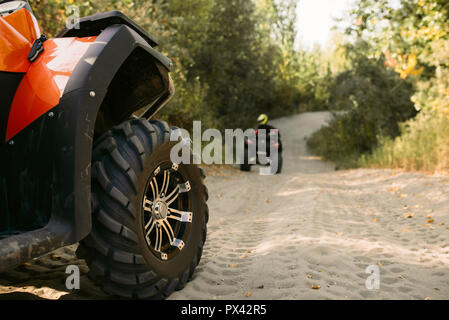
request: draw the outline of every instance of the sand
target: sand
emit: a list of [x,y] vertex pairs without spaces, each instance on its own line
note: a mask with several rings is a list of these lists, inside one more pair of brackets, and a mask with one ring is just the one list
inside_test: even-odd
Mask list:
[[[325,124],[330,115],[323,112],[305,114],[277,120],[275,124],[281,129],[285,151],[284,173],[276,176],[260,176],[255,166],[250,173],[243,173],[231,167],[207,167],[208,176],[210,216],[208,239],[202,260],[192,280],[184,290],[174,293],[169,299],[429,299],[449,299],[449,177],[442,175],[428,175],[420,173],[407,173],[395,170],[366,170],[335,171],[334,166],[308,154],[306,149],[305,138]],[[75,245],[64,248],[0,276],[0,299],[108,299],[85,275],[88,269],[83,260],[75,259]],[[81,290],[70,292],[65,288],[65,267],[70,264],[78,264],[82,270]],[[364,272],[368,266],[376,266],[380,273],[380,286],[378,290],[368,290],[365,282],[370,275]]]

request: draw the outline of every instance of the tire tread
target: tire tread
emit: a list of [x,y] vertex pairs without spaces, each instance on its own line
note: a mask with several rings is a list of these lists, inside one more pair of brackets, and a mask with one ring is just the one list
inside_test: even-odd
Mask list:
[[[148,121],[144,119],[133,119],[113,128],[99,139],[94,145],[92,165],[93,228],[91,234],[85,239],[81,241],[76,254],[88,263],[90,270],[88,274],[89,278],[103,287],[104,291],[110,294],[126,298],[147,299],[165,299],[175,290],[181,290],[192,277],[195,269],[201,258],[202,251],[206,237],[206,224],[209,218],[209,210],[206,204],[202,241],[196,251],[196,255],[187,269],[177,277],[168,279],[159,277],[155,272],[148,268],[138,246],[138,236],[130,226],[130,221],[136,220],[136,212],[131,199],[136,196],[138,191],[138,176],[142,171],[147,157],[159,147],[170,140],[170,129],[166,122],[158,121]],[[125,181],[130,188],[113,184],[120,177],[120,181]],[[209,196],[207,188],[203,185],[203,198],[206,202]],[[205,179],[204,170],[198,168],[201,179]],[[133,190],[130,194],[125,190]],[[108,209],[113,211],[108,214]],[[122,212],[127,213],[124,217]]]

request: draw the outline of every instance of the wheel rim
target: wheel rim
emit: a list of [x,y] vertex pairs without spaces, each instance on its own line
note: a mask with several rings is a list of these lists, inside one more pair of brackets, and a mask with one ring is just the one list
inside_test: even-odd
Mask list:
[[172,259],[183,250],[188,239],[190,232],[193,216],[190,192],[191,188],[190,183],[179,171],[179,166],[170,162],[166,162],[161,164],[153,171],[148,180],[142,203],[143,213],[143,230],[147,246],[156,258],[165,261]]

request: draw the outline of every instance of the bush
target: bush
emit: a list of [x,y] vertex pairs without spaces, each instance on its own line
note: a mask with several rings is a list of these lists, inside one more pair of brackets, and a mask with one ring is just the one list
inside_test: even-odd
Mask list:
[[438,79],[426,84],[414,98],[422,108],[421,113],[415,119],[408,121],[402,125],[402,132],[401,136],[394,139],[385,139],[379,148],[374,151],[372,155],[363,156],[359,161],[359,165],[370,167],[384,167],[399,168],[409,170],[422,170],[432,172],[449,170],[449,100],[448,96],[449,90],[449,71],[445,70]]
[[[385,67],[383,58],[376,59],[370,58],[363,54],[358,54],[359,47],[347,47],[352,59],[352,66],[350,70],[343,72],[336,77],[330,89],[330,105],[334,112],[334,118],[328,126],[315,133],[308,141],[308,145],[312,152],[346,167],[355,165],[358,158],[362,155],[371,153],[379,144],[380,140],[388,137],[393,138],[400,134],[399,123],[415,116],[417,112],[411,100],[413,93],[413,86],[411,82],[401,79],[399,75]],[[339,113],[334,111],[344,111]]]

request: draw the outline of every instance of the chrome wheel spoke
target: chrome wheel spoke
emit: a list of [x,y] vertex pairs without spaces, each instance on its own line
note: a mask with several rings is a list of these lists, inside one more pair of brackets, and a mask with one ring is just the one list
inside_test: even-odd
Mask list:
[[[156,223],[154,219],[153,218],[152,216],[149,221],[144,228],[146,232],[146,237],[148,237],[153,229],[154,229],[155,223]],[[150,228],[147,232],[147,230],[150,227]],[[149,226],[151,225],[151,227]]]
[[143,208],[145,212],[146,211],[150,213],[152,212],[152,205],[153,205],[152,201],[148,200],[146,196],[144,198]]
[[167,218],[175,220],[182,222],[187,222],[191,223],[192,221],[192,216],[193,216],[192,212],[190,212],[180,211],[175,209],[169,208],[169,210],[171,214]]
[[167,205],[168,207],[171,204],[178,198],[179,194],[179,186],[176,186],[174,190],[165,198]]
[[165,196],[167,193],[170,181],[170,173],[168,170],[167,175],[167,180],[165,186],[166,187],[162,189],[164,190],[162,191]]
[[159,190],[157,181],[156,177],[153,177],[152,183],[153,182],[154,182],[155,188],[155,196],[154,200],[155,198],[156,200],[159,195]]
[[153,179],[149,184],[151,188],[153,197],[153,200],[157,199],[157,195],[154,188],[153,181]]
[[162,241],[162,229],[159,227],[157,227],[156,230],[155,250],[155,251],[159,252],[161,251]]
[[172,228],[170,224],[167,220],[163,220],[161,223],[161,224],[165,231],[169,239],[169,242],[170,244],[173,243],[175,236]]
[[164,193],[164,191],[167,178],[167,171],[164,171],[163,182],[161,188],[161,197]]

